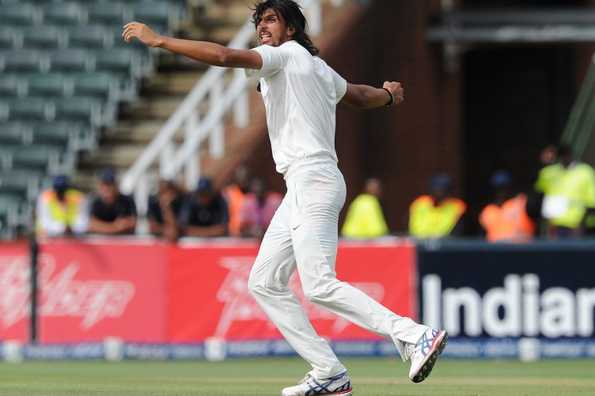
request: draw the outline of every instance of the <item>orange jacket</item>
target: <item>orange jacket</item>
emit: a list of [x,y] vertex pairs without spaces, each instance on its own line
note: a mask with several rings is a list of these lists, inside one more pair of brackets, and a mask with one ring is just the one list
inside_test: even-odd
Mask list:
[[482,211],[480,215],[480,223],[487,233],[487,239],[490,241],[500,241],[505,240],[517,242],[527,241],[533,237],[535,229],[533,222],[528,216],[526,210],[527,198],[525,194],[520,194],[507,200],[500,206],[493,204],[487,205]]

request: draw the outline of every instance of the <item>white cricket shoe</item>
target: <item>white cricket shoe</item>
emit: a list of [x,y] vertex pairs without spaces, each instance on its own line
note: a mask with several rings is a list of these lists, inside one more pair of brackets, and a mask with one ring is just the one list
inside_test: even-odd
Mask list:
[[346,371],[340,374],[329,378],[319,380],[315,378],[310,374],[307,374],[305,378],[296,386],[288,387],[282,390],[282,396],[314,396],[318,395],[333,396],[352,396],[352,390],[351,381]]
[[415,345],[409,344],[413,347],[410,353],[411,365],[409,373],[409,378],[415,383],[421,382],[429,376],[439,356],[447,344],[448,336],[447,332],[443,330],[433,329],[429,328],[422,336]]

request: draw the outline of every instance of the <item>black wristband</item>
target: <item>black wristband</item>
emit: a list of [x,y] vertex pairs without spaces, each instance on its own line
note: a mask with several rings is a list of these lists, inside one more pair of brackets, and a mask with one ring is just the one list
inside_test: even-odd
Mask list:
[[390,98],[390,100],[384,105],[387,107],[393,106],[395,103],[395,99],[392,93],[386,88],[382,88],[389,94]]

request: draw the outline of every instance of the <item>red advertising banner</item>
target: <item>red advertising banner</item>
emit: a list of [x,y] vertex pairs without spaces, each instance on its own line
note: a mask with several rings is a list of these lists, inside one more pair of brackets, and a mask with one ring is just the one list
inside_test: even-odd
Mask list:
[[[255,340],[281,337],[249,292],[247,284],[249,273],[257,252],[256,246],[233,248],[207,247],[183,248],[172,251],[169,280],[169,313],[168,338],[175,342],[194,342],[216,337],[233,340]],[[413,245],[406,243],[392,246],[356,245],[342,244],[339,249],[337,264],[337,272],[339,279],[350,283],[401,315],[415,317],[415,250]],[[301,301],[319,334],[334,340],[374,340],[378,337],[307,301],[302,293],[298,276],[294,274],[290,284],[296,295]]]
[[[219,337],[231,340],[278,339],[280,335],[251,296],[247,287],[248,276],[258,250],[257,243],[184,244],[177,246],[151,241],[91,239],[87,240],[58,240],[42,244],[39,260],[40,314],[41,342],[61,343],[91,341],[99,341],[112,336],[128,341],[157,343],[174,342],[201,342],[210,337]],[[400,315],[415,317],[415,247],[407,242],[396,242],[387,245],[341,244],[338,255],[337,272],[340,279],[356,286]],[[1,244],[0,249],[0,340],[14,339],[24,341],[28,338],[29,306],[29,256],[26,244]],[[305,300],[296,274],[290,284],[321,335],[336,340],[376,340],[375,336]]]
[[[165,342],[166,297],[165,283],[167,247],[163,245],[103,242],[84,242],[65,240],[41,244],[39,259],[39,295],[40,333],[42,342],[100,341],[109,336],[115,336],[132,341]],[[27,249],[22,245],[1,245],[0,250],[0,339],[26,340],[29,312],[29,258]]]

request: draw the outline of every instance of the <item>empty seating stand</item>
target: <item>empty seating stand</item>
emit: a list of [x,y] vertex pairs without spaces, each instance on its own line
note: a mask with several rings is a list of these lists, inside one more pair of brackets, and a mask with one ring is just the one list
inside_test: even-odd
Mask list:
[[140,80],[153,70],[153,52],[138,43],[126,44],[121,39],[122,25],[134,18],[152,25],[160,32],[170,32],[181,15],[185,0],[0,0],[0,238],[14,235],[15,227],[22,227],[28,220],[36,193],[42,182],[58,172],[71,173],[79,151],[93,149],[103,128],[112,126],[116,121],[119,102],[136,99]]

